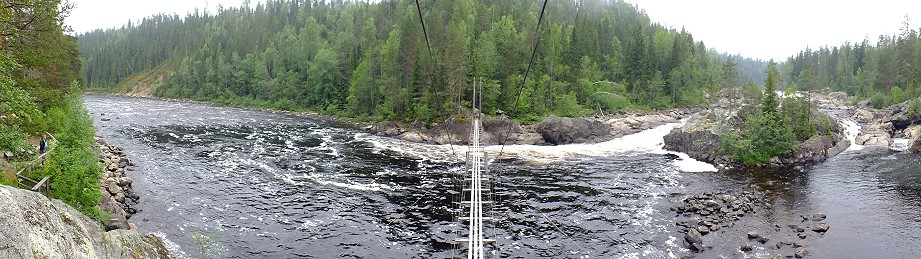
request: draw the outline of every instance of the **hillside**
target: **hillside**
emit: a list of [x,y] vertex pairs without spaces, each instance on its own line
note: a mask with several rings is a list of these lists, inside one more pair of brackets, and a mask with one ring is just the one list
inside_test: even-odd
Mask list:
[[[382,1],[378,3],[328,1],[270,0],[251,9],[248,3],[238,7],[219,7],[217,13],[195,12],[184,15],[156,15],[117,29],[99,30],[79,35],[84,87],[115,92],[125,92],[292,110],[311,110],[350,117],[381,120],[436,121],[464,106],[474,78],[483,78],[488,94],[483,106],[486,112],[517,111],[516,117],[534,119],[549,115],[576,116],[599,110],[659,109],[712,102],[725,56],[710,50],[688,32],[652,23],[642,9],[622,1],[550,1],[539,31],[537,24],[542,1],[422,1],[418,11],[414,1]],[[735,57],[743,82],[762,80],[764,62]],[[514,108],[517,91],[522,84],[532,48],[539,36],[538,52],[518,106]],[[427,28],[422,30],[419,11]]]

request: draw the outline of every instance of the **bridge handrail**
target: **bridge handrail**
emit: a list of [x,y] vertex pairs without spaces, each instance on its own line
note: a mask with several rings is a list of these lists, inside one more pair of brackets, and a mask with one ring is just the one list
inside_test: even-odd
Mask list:
[[[47,176],[40,180],[35,180],[25,176],[23,174],[26,170],[30,171],[34,170],[35,164],[40,161],[44,161],[56,147],[55,145],[45,152],[41,154],[36,158],[28,163],[24,167],[17,171],[16,175],[18,184],[19,184],[20,188],[27,188],[32,191],[42,192],[46,196],[50,196],[50,187],[51,177]],[[51,137],[51,141],[57,143],[56,138],[51,134],[45,131],[45,134]],[[31,187],[22,183],[25,182],[31,183]]]

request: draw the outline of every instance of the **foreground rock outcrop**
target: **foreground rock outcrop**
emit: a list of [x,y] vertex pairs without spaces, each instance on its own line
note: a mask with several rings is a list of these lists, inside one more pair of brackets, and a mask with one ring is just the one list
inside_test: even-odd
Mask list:
[[98,223],[61,201],[47,198],[39,193],[0,185],[0,237],[0,258],[169,258],[168,251],[158,237],[148,234],[143,234],[135,230],[119,230],[106,232]]

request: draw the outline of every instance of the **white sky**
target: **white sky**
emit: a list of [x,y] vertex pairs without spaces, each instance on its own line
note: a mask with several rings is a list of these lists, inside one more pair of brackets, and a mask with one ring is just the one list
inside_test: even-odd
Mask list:
[[[875,44],[880,34],[898,34],[904,15],[909,15],[911,27],[917,30],[921,24],[921,1],[911,0],[838,1],[830,0],[656,0],[627,0],[646,10],[652,21],[679,29],[684,26],[697,40],[701,40],[710,48],[734,54],[739,53],[748,57],[781,61],[809,46],[815,49],[825,45],[836,46],[846,41],[859,42],[868,37],[871,43]],[[207,3],[209,10],[214,11],[219,3],[227,7],[241,6],[241,0],[72,0],[77,6],[65,22],[72,27],[75,33],[83,33],[99,28],[119,27],[129,20],[137,21],[144,17],[159,13],[177,13],[182,16],[196,8],[203,10]],[[253,6],[259,0],[251,0]]]
[[[181,16],[193,11],[197,7],[201,13],[207,4],[209,11],[215,14],[218,4],[222,4],[225,8],[238,7],[242,4],[243,0],[122,0],[68,0],[76,5],[71,14],[64,22],[73,28],[75,34],[87,32],[97,29],[104,29],[122,26],[130,20],[137,22],[146,17],[161,13],[171,14],[175,13]],[[258,0],[251,0],[251,4],[255,6]]]
[[880,34],[898,34],[905,16],[909,15],[911,28],[918,30],[921,19],[921,1],[913,0],[882,0],[860,1],[807,0],[628,0],[640,8],[645,9],[651,20],[678,29],[682,26],[698,40],[703,41],[707,47],[733,54],[740,52],[743,56],[767,60],[772,58],[780,62],[804,49],[808,46],[817,49],[822,46],[837,46],[846,41],[853,43],[862,41],[866,36],[870,43],[875,45]]

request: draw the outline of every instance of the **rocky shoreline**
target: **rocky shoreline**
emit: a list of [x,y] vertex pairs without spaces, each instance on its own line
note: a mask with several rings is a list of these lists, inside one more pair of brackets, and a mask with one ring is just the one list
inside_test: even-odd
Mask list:
[[[488,145],[507,144],[540,145],[558,145],[584,143],[594,143],[606,141],[645,130],[671,122],[675,122],[693,114],[696,110],[692,108],[680,108],[661,112],[642,112],[608,115],[601,115],[577,118],[566,118],[551,116],[538,123],[527,125],[522,125],[503,115],[497,116],[482,115],[484,132],[481,139]],[[384,122],[372,124],[365,127],[369,132],[383,136],[396,138],[411,142],[437,144],[468,144],[469,118],[457,116],[450,119],[444,123],[426,127],[420,123],[411,124],[391,122]]]
[[133,180],[127,175],[127,171],[133,171],[134,162],[126,156],[121,147],[109,144],[99,136],[95,137],[96,145],[101,151],[99,162],[105,166],[102,172],[99,180],[100,188],[100,200],[97,208],[101,211],[108,213],[108,219],[104,221],[105,230],[108,231],[119,229],[137,229],[136,225],[128,222],[132,215],[139,211],[135,206],[138,202],[140,198],[132,189]]

